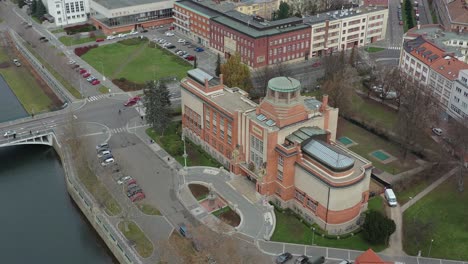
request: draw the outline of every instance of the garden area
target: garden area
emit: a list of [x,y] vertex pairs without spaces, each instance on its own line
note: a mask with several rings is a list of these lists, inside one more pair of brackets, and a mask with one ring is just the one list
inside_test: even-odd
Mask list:
[[468,184],[465,179],[464,186],[465,190],[461,193],[457,189],[458,174],[450,178],[416,203],[405,211],[403,215],[403,245],[405,252],[411,255],[417,255],[420,249],[423,257],[440,258],[458,260],[468,260],[468,254],[467,246],[468,236]]
[[217,217],[224,222],[233,227],[235,227],[239,226],[241,219],[239,215],[228,206],[226,206],[216,211],[212,212],[213,215]]
[[98,35],[90,33],[90,34],[85,35],[81,35],[81,33],[78,33],[72,36],[61,36],[58,38],[60,42],[67,46],[72,46],[90,42],[95,42],[96,39],[101,38],[106,38],[106,36],[104,35]]
[[157,208],[150,204],[146,203],[139,201],[141,202],[137,202],[136,205],[141,212],[147,215],[161,215],[160,211]]
[[[343,236],[343,238],[337,239],[336,237],[332,238],[332,236],[327,237],[320,235],[325,232],[315,225],[310,226],[296,216],[292,211],[288,210],[283,211],[275,210],[276,220],[276,225],[275,230],[271,239],[273,241],[291,243],[311,245],[313,244],[319,246],[360,250],[366,250],[371,247],[374,251],[379,252],[387,247],[384,245],[372,245],[364,239],[362,232],[352,235]],[[316,228],[315,234],[314,236],[312,227]]]
[[[184,164],[184,160],[183,156],[184,152],[184,144],[181,138],[181,134],[182,128],[181,122],[172,122],[166,130],[163,136],[156,132],[151,128],[147,128],[146,133],[159,145],[182,165]],[[187,166],[207,166],[214,167],[218,168],[223,166],[213,158],[207,153],[199,146],[193,143],[187,138],[185,140],[186,144],[187,160]]]
[[379,212],[384,215],[385,215],[385,209],[384,202],[385,204],[384,198],[383,198],[380,196],[374,196],[368,200],[368,210],[373,210]]
[[139,89],[147,80],[174,77],[180,79],[186,76],[186,72],[193,67],[190,64],[177,56],[158,46],[150,45],[147,38],[136,38],[124,40],[113,44],[104,45],[89,51],[81,57],[98,71],[112,79],[115,84],[121,86],[128,82],[127,86],[140,85]]
[[135,245],[135,248],[139,255],[144,258],[148,258],[152,255],[154,248],[152,242],[147,238],[143,232],[135,222],[131,221],[123,221],[118,224],[119,229],[125,237]]
[[207,196],[209,194],[209,190],[208,187],[205,186],[200,184],[189,184],[188,186],[192,194],[197,200],[198,201],[204,200]]

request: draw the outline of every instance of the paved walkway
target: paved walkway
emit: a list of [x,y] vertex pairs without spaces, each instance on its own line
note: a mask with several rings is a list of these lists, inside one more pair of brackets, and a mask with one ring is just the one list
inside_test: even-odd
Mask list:
[[391,219],[395,222],[396,228],[395,232],[390,236],[389,241],[389,247],[382,252],[384,254],[392,256],[404,256],[408,255],[403,251],[403,236],[402,229],[403,225],[402,218],[402,213],[401,208],[399,205],[395,207],[389,207],[390,213],[390,219]]

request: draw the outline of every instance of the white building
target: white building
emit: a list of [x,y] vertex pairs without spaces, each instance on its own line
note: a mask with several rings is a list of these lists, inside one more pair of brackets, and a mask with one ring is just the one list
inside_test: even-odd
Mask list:
[[468,119],[468,70],[462,70],[459,72],[458,79],[454,83],[454,87],[451,98],[450,97],[449,114],[452,116],[459,119]]
[[84,22],[88,20],[89,8],[89,0],[42,0],[48,11],[48,14],[54,17],[54,21],[57,26],[63,26],[71,24],[80,23]]

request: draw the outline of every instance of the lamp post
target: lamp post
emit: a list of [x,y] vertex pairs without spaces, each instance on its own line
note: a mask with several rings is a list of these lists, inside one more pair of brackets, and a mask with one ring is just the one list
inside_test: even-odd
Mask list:
[[186,152],[186,148],[185,135],[184,130],[182,130],[182,135],[181,137],[183,142],[184,148],[184,152],[183,156],[184,160],[184,167],[186,170],[187,166],[187,158],[188,156]]
[[106,78],[104,72],[104,68],[103,63],[104,62],[100,61],[101,65],[102,72],[101,72],[103,77],[103,81],[106,81]]
[[430,253],[432,248],[432,244],[434,240],[432,238],[431,241],[428,253],[428,257],[430,257]]
[[314,245],[315,229],[315,227],[311,228],[313,229],[313,234],[312,245]]

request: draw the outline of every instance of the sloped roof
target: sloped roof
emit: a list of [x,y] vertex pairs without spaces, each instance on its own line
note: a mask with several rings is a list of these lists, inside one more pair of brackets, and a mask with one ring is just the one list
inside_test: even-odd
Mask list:
[[458,76],[460,70],[468,69],[468,64],[466,64],[453,57],[447,56],[447,57],[437,61],[433,63],[430,67],[435,71],[442,75],[446,78],[450,80],[455,80],[459,77]]
[[391,264],[391,262],[386,262],[379,257],[372,249],[369,249],[355,259],[355,264]]
[[334,171],[339,172],[348,170],[354,166],[354,159],[345,154],[340,150],[324,142],[317,140],[311,140],[302,147],[302,151],[325,166]]

